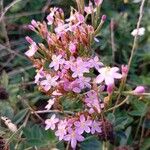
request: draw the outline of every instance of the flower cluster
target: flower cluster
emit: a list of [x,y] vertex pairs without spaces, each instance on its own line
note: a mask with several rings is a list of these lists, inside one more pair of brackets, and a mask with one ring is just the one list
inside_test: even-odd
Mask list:
[[127,66],[122,65],[122,73],[120,73],[120,69],[116,67],[105,66],[100,60],[97,54],[93,51],[91,46],[93,42],[99,42],[96,37],[102,26],[107,16],[103,15],[99,20],[99,24],[96,28],[94,25],[87,24],[86,21],[89,16],[95,14],[102,4],[102,0],[95,0],[95,6],[90,1],[89,6],[84,7],[84,14],[74,9],[71,10],[70,16],[68,19],[64,19],[64,13],[62,9],[58,8],[51,8],[50,13],[47,17],[47,22],[42,23],[34,20],[32,20],[29,26],[30,29],[35,32],[42,37],[45,42],[44,43],[37,43],[29,37],[26,38],[30,45],[29,50],[25,54],[33,63],[37,71],[35,78],[35,82],[38,86],[40,90],[50,96],[48,103],[45,109],[49,110],[52,109],[54,104],[61,102],[61,98],[69,94],[75,97],[80,97],[79,99],[82,103],[82,110],[72,116],[68,116],[61,119],[54,114],[50,118],[45,121],[46,126],[45,129],[55,130],[55,134],[59,140],[69,141],[74,150],[78,142],[84,141],[84,133],[93,134],[97,134],[101,132],[100,114],[103,110],[105,106],[103,98],[99,94],[104,91],[106,86],[107,91],[106,91],[109,95],[113,92],[115,85],[115,81],[126,78],[128,71]]
[[45,121],[46,125],[46,129],[56,130],[55,134],[59,139],[60,140],[68,141],[71,142],[71,147],[74,148],[76,147],[77,142],[80,142],[84,140],[83,132],[84,133],[89,133],[94,134],[103,132],[101,130],[101,122],[96,120],[93,120],[90,116],[86,117],[84,114],[80,114],[80,116],[77,116],[73,118],[69,118],[64,120],[60,120],[57,118],[56,117],[55,113],[54,115],[52,115],[50,119],[48,119]]

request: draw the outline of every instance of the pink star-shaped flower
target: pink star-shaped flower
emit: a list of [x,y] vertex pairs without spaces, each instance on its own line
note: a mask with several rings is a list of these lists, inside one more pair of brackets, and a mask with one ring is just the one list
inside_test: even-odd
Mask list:
[[58,129],[55,133],[56,136],[58,136],[60,141],[62,140],[67,133],[67,132],[66,128],[68,123],[67,122],[66,120],[61,120],[58,125]]
[[99,122],[94,120],[91,125],[91,133],[94,134],[96,132],[100,132],[98,133],[102,132],[102,130],[100,126],[102,124]]
[[65,61],[62,57],[62,55],[57,55],[59,56],[53,55],[52,57],[52,61],[49,66],[51,68],[55,67],[54,68],[54,69],[56,72],[59,68],[61,64],[62,65],[64,62]]
[[76,132],[76,131],[70,128],[68,129],[68,133],[64,138],[65,141],[71,141],[71,146],[74,150],[76,148],[77,142],[78,140],[80,142],[84,140],[84,137]]
[[35,77],[35,83],[39,85],[40,81],[39,80],[43,78],[45,76],[45,72],[43,70],[43,66],[41,69],[37,71],[37,73]]
[[86,95],[85,100],[86,105],[90,108],[89,112],[92,113],[96,112],[94,111],[95,109],[100,113],[101,112],[101,108],[100,101],[98,98],[97,93],[94,91],[93,90],[89,91]]
[[55,98],[51,98],[53,99],[49,99],[48,102],[48,104],[44,107],[48,110],[50,110],[53,105],[55,101]]
[[86,120],[84,115],[81,115],[80,117],[80,121],[77,121],[73,124],[77,127],[76,128],[77,133],[82,134],[85,130],[85,132],[90,133],[90,126],[92,122],[92,121],[88,119]]
[[99,59],[96,55],[92,60],[91,58],[89,62],[90,64],[90,68],[93,67],[98,70],[103,66],[103,63],[99,61]]
[[72,66],[71,67],[71,71],[73,72],[72,77],[74,78],[83,76],[84,73],[88,73],[89,72],[89,68],[88,67],[89,63],[85,61],[82,60],[82,58],[78,57],[74,65]]
[[54,113],[50,119],[46,119],[45,122],[46,125],[45,130],[52,129],[50,130],[54,130],[56,126],[56,123],[60,122],[59,121],[58,117],[57,119],[55,114]]
[[52,77],[50,74],[47,74],[46,76],[46,80],[41,81],[40,84],[41,85],[42,85],[45,91],[48,91],[52,88],[50,87],[55,87],[57,84],[57,82],[56,82],[59,77],[57,76]]
[[113,85],[114,83],[114,79],[121,79],[122,77],[122,76],[119,72],[118,74],[119,68],[117,67],[111,67],[113,68],[108,67],[104,67],[102,68],[101,68],[98,70],[100,74],[96,77],[96,83],[98,83],[98,84],[104,81],[105,81],[105,84],[108,85]]

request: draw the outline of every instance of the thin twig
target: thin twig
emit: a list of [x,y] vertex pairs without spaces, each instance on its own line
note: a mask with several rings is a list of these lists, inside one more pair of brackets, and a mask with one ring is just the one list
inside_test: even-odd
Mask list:
[[[139,94],[134,94],[134,92],[132,91],[122,91],[123,96],[124,95],[128,95],[141,96],[150,96],[150,93],[141,93],[138,95]],[[121,92],[117,91],[112,92],[115,94],[119,94]],[[109,94],[106,92],[101,92],[101,94]]]
[[12,2],[6,7],[5,8],[1,14],[0,18],[0,22],[1,22],[4,16],[10,8],[16,4],[17,3],[21,1],[22,0],[15,0]]
[[37,113],[37,114],[50,113],[64,113],[74,115],[74,113],[70,111],[66,111],[54,110],[40,110],[38,111],[34,111],[30,113],[32,114]]
[[13,15],[10,15],[3,18],[6,20],[15,19],[13,18],[18,19],[22,17],[27,16],[25,17],[39,14],[43,14],[45,12],[38,11],[34,11],[36,12],[25,12]]
[[[128,69],[130,69],[131,63],[134,55],[134,51],[135,52],[138,39],[138,32],[134,38],[133,44],[130,57],[128,63]],[[142,0],[140,8],[140,13],[139,18],[137,24],[137,31],[139,29],[142,19],[143,15],[143,11],[145,0]],[[121,94],[123,92],[121,92],[124,88],[127,78],[127,75],[123,82],[122,84],[121,82],[119,89],[120,89],[119,93],[120,92],[118,95],[117,100],[115,105],[117,105],[119,98],[120,100]],[[115,108],[114,111],[112,112],[115,112]]]
[[5,49],[9,52],[16,55],[17,56],[23,58],[21,59],[26,59],[27,61],[27,57],[23,56],[20,54],[16,52],[11,49],[10,49],[5,46],[1,44],[0,45],[0,49]]
[[113,110],[121,106],[129,100],[129,95],[124,99],[126,100],[124,100],[120,103],[117,105],[116,105],[113,107],[105,111],[106,112],[112,111]]
[[[131,64],[134,54],[134,53],[136,49],[138,38],[138,31],[137,33],[134,38],[133,44],[130,57],[128,63],[128,68],[130,68]],[[145,0],[142,0],[140,8],[139,17],[137,24],[137,25],[136,29],[139,30],[140,25],[142,20],[143,14],[143,12]]]
[[[11,48],[8,35],[7,32],[5,20],[2,18],[1,22],[2,21],[1,23],[2,27],[2,31],[5,38],[6,46],[9,48]],[[4,10],[3,5],[3,0],[1,0],[1,4],[0,2],[1,8],[1,14],[2,14]]]
[[35,111],[29,104],[27,98],[25,101],[24,97],[18,97],[19,101],[20,99],[22,103],[23,101],[23,104],[27,106],[29,108],[30,112],[35,112],[30,114],[34,114],[37,118],[40,118],[38,119],[42,121],[43,124],[44,122],[44,121]]
[[139,145],[140,148],[141,146],[143,141],[143,137],[145,129],[145,125],[144,127],[146,119],[146,118],[145,116],[143,123],[141,133]]
[[11,77],[15,75],[26,71],[27,70],[29,70],[35,67],[33,66],[28,66],[24,68],[19,68],[16,70],[10,72],[7,74]]
[[143,117],[142,115],[141,115],[139,123],[137,127],[135,135],[133,141],[135,141],[138,135],[139,130],[142,123]]
[[[26,117],[22,125],[24,127],[25,127],[27,123],[30,116],[30,112],[28,113],[27,113]],[[17,150],[19,145],[19,142],[21,141],[18,140],[15,146],[15,150]],[[19,139],[20,139],[23,133],[23,131],[21,131],[19,135]]]
[[115,53],[117,50],[116,49],[114,37],[114,21],[112,17],[111,22],[111,26],[110,24],[111,28],[110,26],[111,35],[111,39],[112,53],[112,62],[114,65],[115,61]]

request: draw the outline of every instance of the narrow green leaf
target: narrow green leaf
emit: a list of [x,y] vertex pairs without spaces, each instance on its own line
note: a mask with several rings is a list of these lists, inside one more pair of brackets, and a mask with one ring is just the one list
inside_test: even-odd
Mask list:
[[17,113],[13,119],[13,122],[16,124],[20,123],[24,118],[28,112],[28,109],[25,109],[21,110],[18,114]]

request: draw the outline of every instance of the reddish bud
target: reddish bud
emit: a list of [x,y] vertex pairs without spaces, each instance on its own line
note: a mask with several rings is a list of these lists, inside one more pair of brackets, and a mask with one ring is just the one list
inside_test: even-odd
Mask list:
[[126,65],[122,65],[121,68],[122,73],[123,77],[126,77],[128,73],[128,66]]
[[145,92],[145,88],[142,86],[137,86],[135,89],[134,91],[133,89],[133,93],[136,95],[140,95],[144,93]]
[[102,15],[101,20],[101,21],[105,22],[107,18],[107,16],[106,15]]
[[36,29],[38,26],[38,25],[36,21],[34,20],[31,21],[32,27],[33,25]]
[[95,5],[98,6],[102,4],[103,0],[94,0]]
[[25,37],[25,38],[28,43],[32,44],[34,41],[28,36]]

